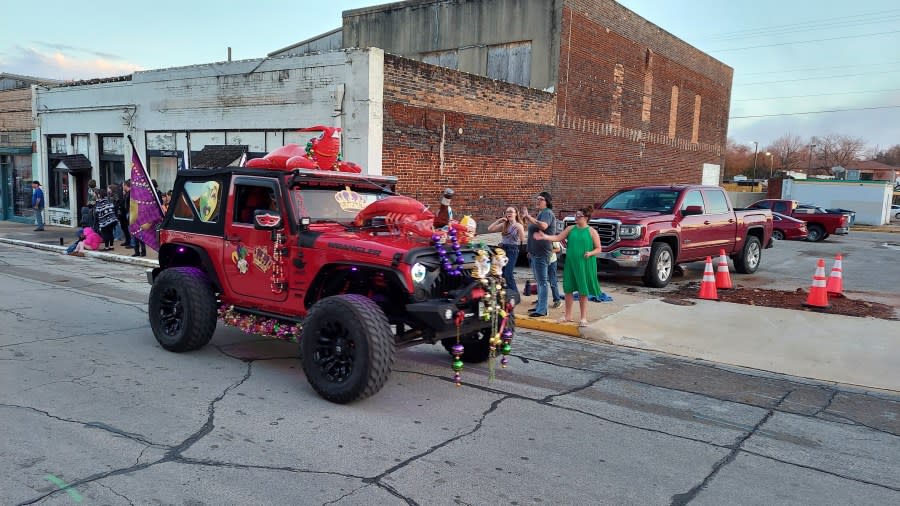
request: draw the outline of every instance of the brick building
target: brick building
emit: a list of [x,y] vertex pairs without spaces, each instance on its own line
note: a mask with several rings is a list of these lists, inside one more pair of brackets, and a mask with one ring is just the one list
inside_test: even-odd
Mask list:
[[445,184],[459,190],[456,205],[483,218],[496,216],[506,203],[527,202],[527,197],[545,188],[554,194],[557,209],[571,209],[576,205],[601,201],[613,191],[629,184],[683,182],[718,184],[724,156],[733,70],[611,0],[415,0],[343,12],[343,47],[379,47],[392,54],[385,57],[383,173],[401,176],[401,189],[411,194],[435,194]]
[[0,220],[8,220],[30,222],[34,219],[30,204],[32,191],[31,182],[34,178],[32,168],[32,132],[33,126],[31,114],[32,85],[53,82],[55,81],[7,73],[0,73]]

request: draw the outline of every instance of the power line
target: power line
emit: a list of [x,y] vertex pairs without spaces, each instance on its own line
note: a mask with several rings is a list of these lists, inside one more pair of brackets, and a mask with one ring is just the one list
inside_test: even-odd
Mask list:
[[787,69],[772,70],[753,72],[741,72],[740,75],[743,76],[767,74],[781,74],[794,72],[809,71],[825,70],[839,68],[845,69],[849,66],[859,67],[864,66],[885,66],[889,65],[900,64],[900,60],[896,61],[866,64],[852,63],[839,65],[820,67],[802,67]]
[[900,9],[890,9],[888,10],[848,15],[839,17],[821,18],[808,20],[804,22],[770,26],[725,32],[714,34],[709,37],[711,39],[741,35],[748,33],[770,30],[781,30],[791,28],[798,28],[818,25],[822,23],[838,22],[854,18],[863,18],[871,16],[879,16],[896,12],[900,12]]
[[759,101],[794,98],[802,98],[826,96],[842,95],[851,94],[872,93],[900,91],[899,87],[894,89],[869,90],[859,91],[815,94],[800,95],[773,97],[765,97],[741,99],[733,99],[734,102],[742,101]]
[[720,42],[745,39],[750,39],[764,37],[790,34],[803,32],[818,31],[839,27],[843,30],[849,27],[855,27],[892,22],[900,16],[895,15],[869,20],[859,20],[853,21],[837,20],[832,22],[810,25],[806,28],[802,28],[795,25],[779,29],[762,29],[755,31],[749,31],[744,35],[727,37],[723,37],[713,40],[713,42]]
[[876,74],[880,74],[900,72],[900,68],[896,70],[883,70],[879,71],[849,74],[843,74],[828,76],[820,76],[792,79],[768,81],[764,81],[745,83],[735,83],[734,86],[745,86],[791,82],[814,80],[832,79],[846,77],[852,77]]
[[900,30],[893,30],[893,31],[870,33],[866,34],[852,35],[820,39],[797,41],[750,46],[745,47],[709,50],[712,52],[726,52],[750,49],[752,49],[781,46],[788,45],[810,43],[857,38],[864,37],[868,37],[898,33],[900,33]]
[[735,116],[730,116],[728,120],[735,119],[762,118],[765,117],[792,116],[799,115],[818,114],[853,111],[874,110],[885,109],[900,108],[900,105],[892,105],[890,106],[884,106],[860,108],[852,108],[828,110],[799,112],[789,113],[784,113],[761,115]]

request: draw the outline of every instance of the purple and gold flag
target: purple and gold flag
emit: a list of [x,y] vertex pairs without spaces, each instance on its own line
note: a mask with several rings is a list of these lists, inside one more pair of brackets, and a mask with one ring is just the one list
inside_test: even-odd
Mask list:
[[159,247],[156,231],[163,218],[161,207],[156,190],[152,186],[146,171],[141,162],[133,143],[132,144],[132,163],[131,176],[132,184],[130,193],[129,230],[132,235],[145,243],[148,248],[158,251]]

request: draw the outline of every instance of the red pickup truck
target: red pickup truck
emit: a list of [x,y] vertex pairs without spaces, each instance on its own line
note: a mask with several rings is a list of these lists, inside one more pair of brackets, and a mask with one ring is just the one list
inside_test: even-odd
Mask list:
[[[754,273],[759,266],[763,247],[770,247],[773,225],[771,212],[767,210],[734,210],[726,192],[718,186],[686,185],[632,187],[620,190],[596,208],[588,223],[599,232],[603,249],[598,258],[600,271],[642,276],[644,284],[651,287],[663,287],[667,285],[678,263],[687,263],[718,255],[722,248],[733,259],[736,270],[741,273]],[[564,220],[568,226],[574,222],[573,216]]]
[[781,199],[764,199],[751,204],[747,209],[766,209],[793,217],[807,222],[808,236],[807,241],[820,241],[832,234],[845,235],[849,233],[849,215],[841,213],[829,213],[817,208],[801,209],[797,201]]

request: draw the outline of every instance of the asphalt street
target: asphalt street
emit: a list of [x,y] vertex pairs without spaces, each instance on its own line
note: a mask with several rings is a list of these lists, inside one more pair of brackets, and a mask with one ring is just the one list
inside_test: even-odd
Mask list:
[[379,394],[346,407],[325,402],[306,384],[295,345],[262,339],[221,325],[210,345],[196,352],[175,355],[160,348],[148,328],[146,302],[149,291],[142,268],[0,244],[0,426],[0,489],[5,504],[21,504],[679,504],[900,504],[900,396],[533,332],[518,333],[510,365],[489,382],[487,366],[466,366],[461,388],[453,387],[448,357],[440,346],[422,346],[399,351],[391,378]]

